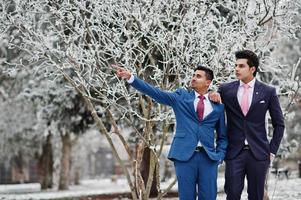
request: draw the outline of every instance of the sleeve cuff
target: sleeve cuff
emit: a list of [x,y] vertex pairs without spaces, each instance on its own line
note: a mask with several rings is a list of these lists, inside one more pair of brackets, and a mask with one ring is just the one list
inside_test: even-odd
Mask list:
[[134,75],[131,75],[130,79],[127,80],[127,81],[129,84],[133,83],[135,78]]

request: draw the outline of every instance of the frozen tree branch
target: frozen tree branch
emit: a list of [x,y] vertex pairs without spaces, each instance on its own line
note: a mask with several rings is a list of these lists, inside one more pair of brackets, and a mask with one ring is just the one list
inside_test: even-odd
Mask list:
[[[237,50],[247,48],[253,50],[260,55],[262,62],[258,78],[268,82],[288,79],[277,75],[283,66],[272,53],[277,50],[279,41],[294,37],[297,28],[294,22],[299,4],[291,1],[258,0],[254,1],[220,1],[216,2],[200,1],[134,1],[111,0],[98,2],[77,0],[73,1],[38,0],[40,1],[12,1],[12,11],[2,10],[2,15],[0,23],[0,30],[5,32],[11,29],[16,29],[13,33],[9,35],[8,44],[11,49],[19,51],[23,53],[20,60],[8,62],[10,67],[29,67],[36,71],[43,71],[45,76],[54,79],[63,75],[75,90],[81,94],[94,119],[97,123],[98,128],[106,137],[116,158],[124,171],[131,189],[132,198],[137,199],[142,196],[145,200],[149,194],[153,175],[165,145],[171,142],[169,126],[174,124],[175,120],[171,109],[157,103],[134,90],[126,83],[115,76],[110,64],[120,64],[144,80],[165,90],[173,91],[179,87],[189,88],[189,83],[194,67],[198,63],[205,64],[214,70],[216,78],[212,86],[214,91],[219,83],[235,79],[233,74],[234,66],[233,53]],[[118,154],[100,115],[109,116],[114,130],[128,153],[132,164],[132,173]],[[145,182],[141,176],[140,169],[145,147],[149,148],[151,153],[151,168],[149,172],[150,179]],[[120,126],[131,127],[135,136],[135,142],[138,146],[133,153],[122,134]],[[278,83],[277,87],[281,89],[287,87]],[[11,4],[4,3],[4,7]],[[160,198],[166,193],[161,193]]]

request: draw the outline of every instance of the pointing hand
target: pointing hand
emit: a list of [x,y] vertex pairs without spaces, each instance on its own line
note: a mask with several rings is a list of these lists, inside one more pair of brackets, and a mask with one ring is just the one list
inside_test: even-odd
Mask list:
[[125,78],[125,79],[129,80],[132,74],[130,72],[123,68],[117,65],[113,64],[114,65],[110,65],[116,70],[116,75],[121,78]]

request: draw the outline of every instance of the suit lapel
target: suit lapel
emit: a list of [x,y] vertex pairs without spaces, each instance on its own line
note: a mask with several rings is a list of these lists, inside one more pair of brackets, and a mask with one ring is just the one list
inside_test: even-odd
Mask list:
[[195,116],[196,119],[198,119],[197,113],[196,113],[194,105],[195,96],[195,92],[193,90],[191,93],[190,91],[189,106],[190,112],[191,112],[193,116]]
[[231,107],[238,112],[239,112],[239,114],[244,116],[243,111],[242,113],[241,107],[238,101],[237,95],[240,83],[239,79],[238,81],[233,82],[233,84],[229,86],[228,91],[229,89],[228,94],[229,95],[227,95],[229,99],[229,101],[227,101],[228,105],[232,105],[229,107]]
[[254,109],[255,106],[261,98],[261,97],[263,93],[261,89],[262,84],[257,80],[255,82],[253,94],[251,106],[250,107],[248,113],[253,109]]
[[216,105],[210,101],[212,108],[212,112],[211,112],[201,121],[204,121],[212,115],[216,110]]

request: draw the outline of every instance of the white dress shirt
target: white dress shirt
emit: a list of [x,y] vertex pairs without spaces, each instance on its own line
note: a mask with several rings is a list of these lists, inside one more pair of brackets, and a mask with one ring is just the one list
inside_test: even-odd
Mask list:
[[133,83],[134,79],[134,75],[131,75],[130,79],[129,79],[126,81],[130,84]]
[[[254,77],[253,80],[246,84],[248,85],[249,85],[248,94],[248,99],[249,105],[248,105],[250,109],[250,106],[252,102],[253,95],[255,82],[256,80]],[[243,83],[240,79],[240,83],[237,94],[237,98],[240,105],[241,105],[242,98],[244,90],[243,84],[244,86],[245,84],[246,83]],[[248,142],[247,139],[245,139],[245,143],[247,146]]]
[[[252,102],[252,100],[254,89],[254,87],[256,79],[254,78],[253,80],[246,84],[249,85],[248,94],[249,106],[249,108]],[[241,80],[240,83],[237,94],[237,98],[240,105],[241,105],[241,102],[244,90],[243,86],[245,83],[244,84]]]
[[[208,96],[208,93],[204,94],[206,95],[202,95],[205,97],[203,101],[204,101],[204,110],[203,119],[209,114],[211,113],[213,109]],[[195,97],[194,104],[195,112],[197,112],[197,106],[200,100],[198,97],[199,96],[200,96],[196,91],[195,93]]]

